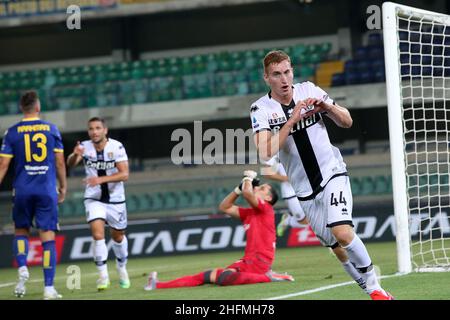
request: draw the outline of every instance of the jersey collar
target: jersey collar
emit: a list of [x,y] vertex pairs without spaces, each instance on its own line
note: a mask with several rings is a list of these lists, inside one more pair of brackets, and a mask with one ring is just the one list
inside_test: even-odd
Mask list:
[[22,121],[31,121],[40,120],[40,118],[38,117],[33,117],[31,118],[23,118]]

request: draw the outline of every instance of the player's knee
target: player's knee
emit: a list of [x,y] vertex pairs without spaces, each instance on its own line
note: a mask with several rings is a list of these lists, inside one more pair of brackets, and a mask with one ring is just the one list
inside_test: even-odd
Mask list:
[[222,286],[229,284],[229,280],[231,277],[234,271],[226,270],[221,273],[220,274],[216,279],[216,284]]
[[118,243],[121,243],[123,240],[125,233],[124,231],[114,230],[112,230],[111,233],[111,235],[114,241]]
[[96,241],[105,239],[105,237],[104,232],[98,231],[93,231],[92,234],[93,239]]
[[333,248],[332,249],[334,253],[338,259],[339,261],[344,262],[348,261],[348,256],[346,250],[342,248],[342,247],[338,245]]
[[341,246],[346,246],[351,243],[354,237],[354,233],[352,227],[349,225],[340,225],[332,228],[332,232],[334,236]]

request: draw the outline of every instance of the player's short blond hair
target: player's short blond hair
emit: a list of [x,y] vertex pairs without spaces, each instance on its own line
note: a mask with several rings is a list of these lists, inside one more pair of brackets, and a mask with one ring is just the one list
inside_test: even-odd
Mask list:
[[274,50],[267,53],[263,60],[264,72],[264,73],[268,73],[267,72],[268,67],[272,64],[278,64],[286,60],[288,61],[291,66],[292,66],[291,60],[288,54],[287,55],[284,51],[278,50]]

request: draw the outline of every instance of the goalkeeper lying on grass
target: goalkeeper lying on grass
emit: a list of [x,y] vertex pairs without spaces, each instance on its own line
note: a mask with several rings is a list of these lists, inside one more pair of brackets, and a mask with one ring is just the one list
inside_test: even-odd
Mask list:
[[[199,286],[205,284],[216,284],[221,286],[250,284],[267,282],[288,281],[295,281],[291,275],[273,273],[271,269],[275,254],[275,243],[276,239],[275,228],[275,220],[273,206],[279,198],[276,192],[269,184],[259,185],[256,172],[249,170],[244,172],[244,177],[241,184],[222,201],[219,207],[220,210],[231,217],[241,220],[246,231],[247,240],[244,257],[224,269],[218,268],[164,282],[158,281],[156,272],[151,272],[145,290],[150,290],[168,288]],[[250,208],[238,207],[235,202],[241,194],[250,206]]]

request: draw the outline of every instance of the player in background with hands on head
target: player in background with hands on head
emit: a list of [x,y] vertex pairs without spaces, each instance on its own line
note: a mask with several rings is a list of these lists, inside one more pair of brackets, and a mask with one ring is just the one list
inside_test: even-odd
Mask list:
[[[199,286],[205,284],[216,284],[221,286],[251,284],[267,282],[290,281],[294,280],[290,275],[274,273],[271,269],[275,256],[275,245],[276,241],[273,206],[279,197],[269,184],[257,185],[256,180],[257,173],[247,169],[239,186],[234,189],[220,204],[219,209],[230,217],[241,220],[246,230],[247,240],[244,257],[224,269],[218,268],[164,282],[158,281],[156,272],[151,271],[145,291],[168,288]],[[250,206],[249,208],[238,207],[235,203],[241,194]]]
[[374,300],[392,300],[392,296],[381,288],[366,247],[353,230],[352,215],[352,195],[346,166],[340,153],[330,142],[323,118],[328,116],[338,127],[351,128],[353,120],[347,109],[335,103],[325,91],[310,82],[293,84],[293,70],[289,56],[282,51],[271,51],[265,57],[263,62],[265,83],[270,87],[269,93],[254,102],[249,110],[254,134],[254,139],[260,158],[267,161],[277,153],[312,228],[323,245],[333,249],[340,248],[345,250],[349,260],[344,264],[344,268],[361,287]]
[[58,203],[63,203],[67,188],[65,163],[61,136],[59,130],[54,124],[38,119],[41,108],[40,101],[36,92],[28,91],[21,96],[20,105],[24,118],[6,131],[0,151],[0,184],[3,179],[12,161],[14,166],[13,199],[13,218],[15,226],[15,234],[13,242],[14,255],[18,266],[18,274],[19,280],[14,292],[17,297],[23,297],[26,293],[26,283],[29,278],[29,272],[27,266],[30,230],[34,220],[35,227],[39,230],[39,235],[42,242],[43,252],[44,299],[58,299],[62,297],[54,287],[54,279],[56,268],[56,260],[55,231],[59,230],[58,221]]
[[119,285],[125,289],[130,287],[130,281],[126,267],[128,254],[128,242],[125,233],[127,226],[127,213],[125,201],[124,183],[128,178],[129,174],[127,154],[122,144],[118,141],[107,137],[108,130],[103,118],[93,117],[88,122],[88,134],[90,139],[76,144],[72,153],[67,160],[68,167],[74,167],[83,160],[85,168],[86,176],[84,180],[86,187],[84,198],[84,204],[86,209],[87,221],[90,225],[91,231],[94,241],[94,261],[99,272],[99,277],[97,281],[97,287],[99,291],[109,288],[110,283],[107,265],[108,250],[105,240],[105,222],[111,229],[111,235],[113,239],[113,248],[116,258],[116,264],[119,277]]

